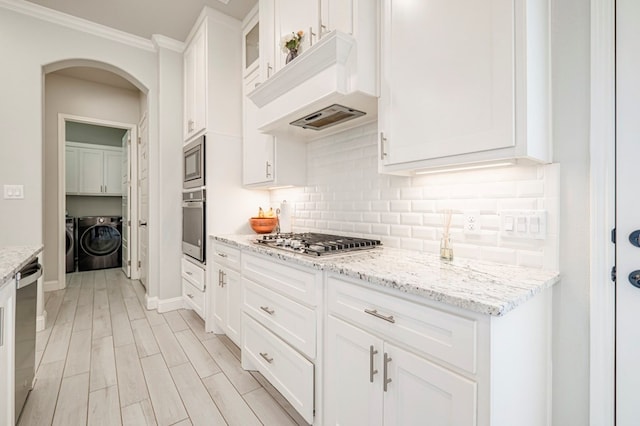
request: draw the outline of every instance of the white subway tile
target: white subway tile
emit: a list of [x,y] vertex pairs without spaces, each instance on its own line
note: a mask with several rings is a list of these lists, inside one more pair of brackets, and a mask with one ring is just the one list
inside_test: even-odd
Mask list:
[[419,213],[402,213],[400,217],[401,224],[406,225],[422,225],[422,223],[423,215]]
[[390,230],[390,235],[393,236],[408,238],[411,237],[411,228],[410,226],[400,225],[391,225]]
[[404,238],[400,240],[400,246],[402,249],[418,251],[422,251],[423,249],[423,243],[421,240],[411,239],[406,239]]
[[540,197],[544,196],[544,182],[541,180],[535,180],[533,181],[521,181],[517,183],[517,197]]
[[389,225],[381,224],[372,224],[371,227],[372,232],[374,235],[383,236],[388,236],[390,233],[390,227]]
[[539,269],[543,267],[544,257],[542,252],[518,251],[517,254],[517,265],[525,267],[537,268]]
[[372,229],[371,224],[367,223],[356,223],[355,222],[354,227],[355,232],[358,232],[362,234],[372,234],[371,227]]
[[386,200],[373,200],[371,203],[371,209],[372,211],[381,212],[389,212],[390,210],[390,202]]
[[410,212],[411,210],[411,202],[406,200],[395,200],[390,202],[390,211],[395,212]]
[[380,215],[379,213],[371,212],[364,212],[363,215],[363,222],[372,223],[379,223],[380,221]]
[[422,188],[418,187],[408,187],[406,188],[402,188],[400,192],[401,199],[406,200],[418,200],[422,198]]
[[481,251],[481,259],[487,261],[504,264],[516,265],[517,261],[516,256],[516,251],[511,249],[502,248],[494,247],[484,247]]
[[390,224],[400,224],[400,214],[396,213],[381,213],[380,215],[380,219],[381,223]]
[[415,212],[434,212],[436,207],[436,202],[432,200],[414,200],[411,204],[411,210]]
[[521,198],[519,199],[502,199],[497,201],[497,207],[498,213],[500,210],[513,209],[519,210],[534,209],[538,209],[538,198]]
[[412,237],[415,238],[425,240],[435,240],[440,237],[437,236],[439,231],[442,231],[435,228],[420,226],[414,226],[412,229]]

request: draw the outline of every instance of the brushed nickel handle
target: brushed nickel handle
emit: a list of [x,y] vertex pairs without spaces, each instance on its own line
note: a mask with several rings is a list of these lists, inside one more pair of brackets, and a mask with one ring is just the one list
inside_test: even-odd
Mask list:
[[190,276],[194,275],[191,273],[193,272],[188,271],[185,271],[186,274]]
[[271,173],[270,171],[271,165],[269,161],[266,161],[265,170],[265,174],[266,178],[270,178],[271,177]]
[[271,72],[273,69],[273,68],[270,64],[270,62],[267,62],[267,78],[269,78],[271,74]]
[[191,132],[194,130],[194,124],[195,124],[194,120],[190,119],[188,122],[188,131]]
[[193,294],[187,293],[187,296],[192,299],[194,298]]
[[370,348],[370,382],[373,383],[374,381],[374,375],[378,373],[378,372],[379,371],[374,369],[374,355],[378,354],[378,350],[375,350],[373,345],[371,345]]
[[219,270],[218,275],[218,285],[221,286],[222,286],[222,272],[223,274],[222,270]]
[[227,256],[227,254],[219,252],[217,252],[217,255],[223,258],[226,258]]
[[273,362],[273,358],[270,358],[268,355],[268,353],[264,353],[260,352],[259,355],[269,363],[271,363]]
[[260,309],[264,311],[270,315],[272,315],[276,312],[272,309],[271,309],[267,306],[261,306]]
[[311,25],[309,28],[309,46],[311,47],[313,44],[313,37],[317,35],[313,32],[313,28]]
[[225,277],[226,273],[225,272],[221,270],[220,273],[221,271],[221,287],[224,287],[226,285],[225,281]]
[[387,154],[385,151],[385,144],[387,140],[388,139],[384,136],[384,132],[380,132],[380,160],[384,160],[387,155]]
[[384,355],[384,359],[383,380],[383,392],[387,392],[388,388],[388,384],[392,382],[392,379],[388,378],[388,363],[392,361],[392,358],[388,356],[388,355],[385,351]]
[[374,310],[368,309],[364,309],[364,312],[380,319],[387,321],[391,323],[395,323],[395,320],[393,315],[386,316],[382,314],[380,314],[377,310],[373,309]]

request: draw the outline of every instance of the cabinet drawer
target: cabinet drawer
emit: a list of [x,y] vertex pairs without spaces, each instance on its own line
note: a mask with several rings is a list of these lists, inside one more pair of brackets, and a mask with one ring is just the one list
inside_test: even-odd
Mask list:
[[193,309],[200,317],[205,318],[205,293],[196,287],[189,281],[183,278],[182,281],[182,291],[183,297],[189,308]]
[[255,282],[276,291],[302,303],[313,306],[317,305],[316,296],[316,289],[321,288],[321,280],[322,276],[320,272],[309,269],[305,269],[283,264],[273,259],[248,254],[242,256],[242,274]]
[[182,274],[183,278],[189,281],[190,283],[201,291],[205,291],[205,271],[200,267],[182,257]]
[[240,250],[222,243],[214,242],[212,246],[213,257],[212,261],[232,268],[238,270],[240,266]]
[[391,340],[402,342],[425,354],[430,355],[452,365],[472,373],[476,373],[477,343],[477,324],[475,320],[465,318],[363,287],[334,275],[328,275],[328,305],[330,313],[339,316],[376,332]]
[[302,416],[309,423],[313,423],[314,395],[314,365],[285,343],[246,314],[243,314],[243,340],[242,357],[249,357],[250,361],[260,372],[288,401]]
[[255,283],[249,280],[244,280],[243,284],[244,290],[244,310],[281,338],[311,358],[315,358],[316,348],[316,316],[315,311]]

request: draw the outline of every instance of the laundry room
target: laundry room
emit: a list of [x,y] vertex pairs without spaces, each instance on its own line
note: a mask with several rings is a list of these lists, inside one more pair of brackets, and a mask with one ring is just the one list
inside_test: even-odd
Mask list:
[[[50,241],[44,253],[45,271],[45,292],[63,287],[69,273],[123,267],[123,252],[127,254],[128,230],[123,228],[123,217],[129,219],[130,165],[129,149],[132,129],[136,127],[145,104],[144,95],[135,87],[114,74],[104,71],[96,73],[83,66],[68,67],[46,74],[45,83],[45,150],[49,152],[45,157],[45,188],[45,239]],[[62,222],[64,227],[60,233]]]

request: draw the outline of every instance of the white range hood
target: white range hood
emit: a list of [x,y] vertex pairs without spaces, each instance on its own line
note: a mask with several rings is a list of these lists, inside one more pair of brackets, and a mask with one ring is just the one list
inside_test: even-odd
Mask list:
[[[305,139],[310,139],[336,132],[377,119],[378,82],[376,49],[367,47],[359,49],[353,36],[336,31],[327,34],[318,42],[247,95],[260,108],[258,129],[265,133],[282,136],[287,135]],[[317,126],[293,125],[292,122],[316,119]],[[331,115],[342,119],[339,124],[321,125],[332,121]]]

